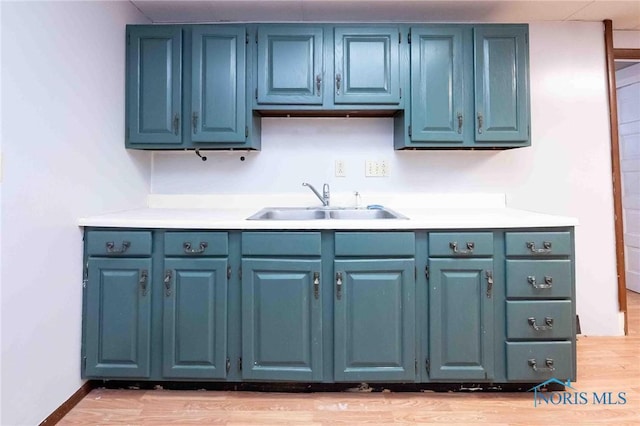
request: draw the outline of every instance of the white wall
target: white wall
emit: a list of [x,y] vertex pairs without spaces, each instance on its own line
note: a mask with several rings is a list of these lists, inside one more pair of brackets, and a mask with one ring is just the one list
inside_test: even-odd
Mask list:
[[144,22],[137,9],[127,2],[2,2],[2,100],[3,110],[2,143],[4,172],[2,188],[2,252],[5,257],[1,269],[2,287],[1,313],[2,323],[2,415],[0,423],[4,425],[37,425],[81,386],[80,357],[82,289],[82,234],[76,223],[79,216],[142,206],[149,189],[151,156],[147,153],[129,153],[123,150],[125,23]]
[[[154,153],[153,193],[246,193],[309,192],[300,185],[303,180],[318,184],[329,181],[334,191],[360,191],[365,195],[381,191],[459,193],[480,191],[506,193],[509,206],[537,211],[578,217],[581,223],[576,232],[577,306],[583,333],[594,335],[616,335],[622,333],[618,319],[613,223],[613,208],[609,143],[608,104],[606,88],[603,32],[602,23],[535,23],[530,25],[530,38],[532,147],[506,151],[419,151],[393,152],[391,118],[347,118],[270,118],[262,120],[263,150],[258,153],[208,153],[209,160],[201,163],[193,153]],[[364,178],[364,159],[385,159],[391,163],[391,176],[387,178]],[[346,161],[347,178],[333,178],[333,166],[336,159]],[[241,154],[248,158],[243,163],[239,159]],[[315,198],[309,193],[310,203]]]
[[640,49],[640,31],[621,30],[619,31],[613,31],[613,44],[614,48],[627,48]]

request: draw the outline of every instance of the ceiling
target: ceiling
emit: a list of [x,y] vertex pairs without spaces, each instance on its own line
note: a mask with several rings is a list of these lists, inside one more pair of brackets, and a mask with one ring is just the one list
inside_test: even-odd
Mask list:
[[614,30],[640,30],[640,1],[597,0],[583,1],[578,0],[538,1],[516,0],[410,0],[406,1],[380,0],[215,0],[202,1],[180,0],[129,0],[154,23],[237,22],[352,22],[356,21],[437,22],[473,22],[520,23],[542,21],[600,21],[611,18]]

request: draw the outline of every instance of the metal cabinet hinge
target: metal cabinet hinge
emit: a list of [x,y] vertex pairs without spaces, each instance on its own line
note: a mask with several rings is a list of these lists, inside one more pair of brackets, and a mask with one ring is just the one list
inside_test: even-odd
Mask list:
[[411,44],[411,32],[408,33],[407,43],[410,44]]
[[242,357],[239,357],[238,360],[238,365],[239,371],[242,371]]
[[402,99],[402,88],[400,88],[399,91],[400,99]]
[[85,355],[82,359],[82,370],[85,371],[86,371],[86,364],[87,358]]
[[410,126],[408,126],[408,136],[411,137],[412,135],[412,127]]
[[414,359],[415,369],[415,373],[418,374],[418,362],[417,358]]
[[417,279],[417,267],[415,267],[414,270],[414,279],[418,280]]
[[232,272],[231,267],[232,266],[228,266],[227,269],[227,278],[228,280],[231,279]]
[[403,43],[402,42],[402,34],[403,33],[399,32],[399,44]]
[[226,361],[225,368],[226,370],[227,375],[230,372],[231,364],[230,360],[227,356]]
[[86,288],[88,280],[88,261],[85,265],[83,272],[83,278],[82,282],[83,288]]
[[256,87],[255,92],[255,98],[257,101],[258,97],[258,90]]
[[427,265],[425,268],[425,275],[427,280],[429,280],[430,276],[430,273],[429,268]]
[[245,126],[245,138],[248,138],[249,134],[249,131],[248,126]]
[[427,359],[425,361],[425,366],[427,374],[430,374],[430,361],[431,360]]
[[245,35],[245,38],[246,44],[249,44],[249,36],[247,32]]

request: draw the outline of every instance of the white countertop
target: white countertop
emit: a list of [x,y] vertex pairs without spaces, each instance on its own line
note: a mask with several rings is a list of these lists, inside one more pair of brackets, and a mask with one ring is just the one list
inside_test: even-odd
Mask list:
[[[299,206],[301,202],[314,202],[307,194],[301,201],[297,196],[277,197],[251,196],[239,201],[238,195],[231,198],[192,196],[150,196],[148,202],[149,208],[135,209],[92,216],[79,219],[79,225],[89,227],[192,229],[281,230],[285,229],[306,230],[356,230],[367,229],[380,230],[403,229],[460,229],[550,227],[573,226],[578,224],[577,219],[570,217],[550,215],[505,207],[503,195],[491,194],[487,197],[480,194],[464,196],[465,203],[451,196],[435,196],[420,194],[376,196],[376,204],[381,204],[409,218],[407,219],[348,220],[327,219],[315,220],[245,220],[250,216],[265,207]],[[183,207],[175,209],[176,204]]]

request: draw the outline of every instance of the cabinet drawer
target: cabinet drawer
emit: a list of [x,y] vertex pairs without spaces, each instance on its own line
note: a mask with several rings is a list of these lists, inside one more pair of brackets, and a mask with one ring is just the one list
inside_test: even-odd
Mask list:
[[244,232],[242,235],[242,255],[280,255],[303,256],[317,256],[321,255],[321,234],[318,232]]
[[557,255],[568,256],[571,252],[571,238],[569,232],[506,232],[506,252],[507,256],[534,256],[539,257]]
[[572,316],[571,301],[567,300],[562,300],[558,301],[507,301],[506,313],[507,311],[507,339],[546,339],[569,338],[572,336]]
[[152,250],[152,245],[151,232],[147,231],[88,231],[86,236],[87,240],[87,254],[97,256],[127,256],[150,255]]
[[228,234],[225,232],[166,232],[164,242],[165,242],[164,251],[165,255],[170,256],[219,256],[228,254]]
[[570,260],[515,260],[511,259],[506,261],[506,292],[508,298],[518,297],[535,298],[547,298],[551,297],[562,298],[567,298],[571,296],[572,292],[572,268]]
[[572,358],[572,342],[506,342],[507,362],[507,379],[510,381],[524,381],[541,382],[551,377],[554,377],[560,380],[575,379],[573,369],[574,362]]
[[415,236],[413,232],[337,232],[335,235],[335,256],[397,256],[414,257],[415,253]]
[[472,232],[470,233],[429,233],[429,256],[444,256],[448,257],[465,256],[493,256],[493,234],[489,232]]

